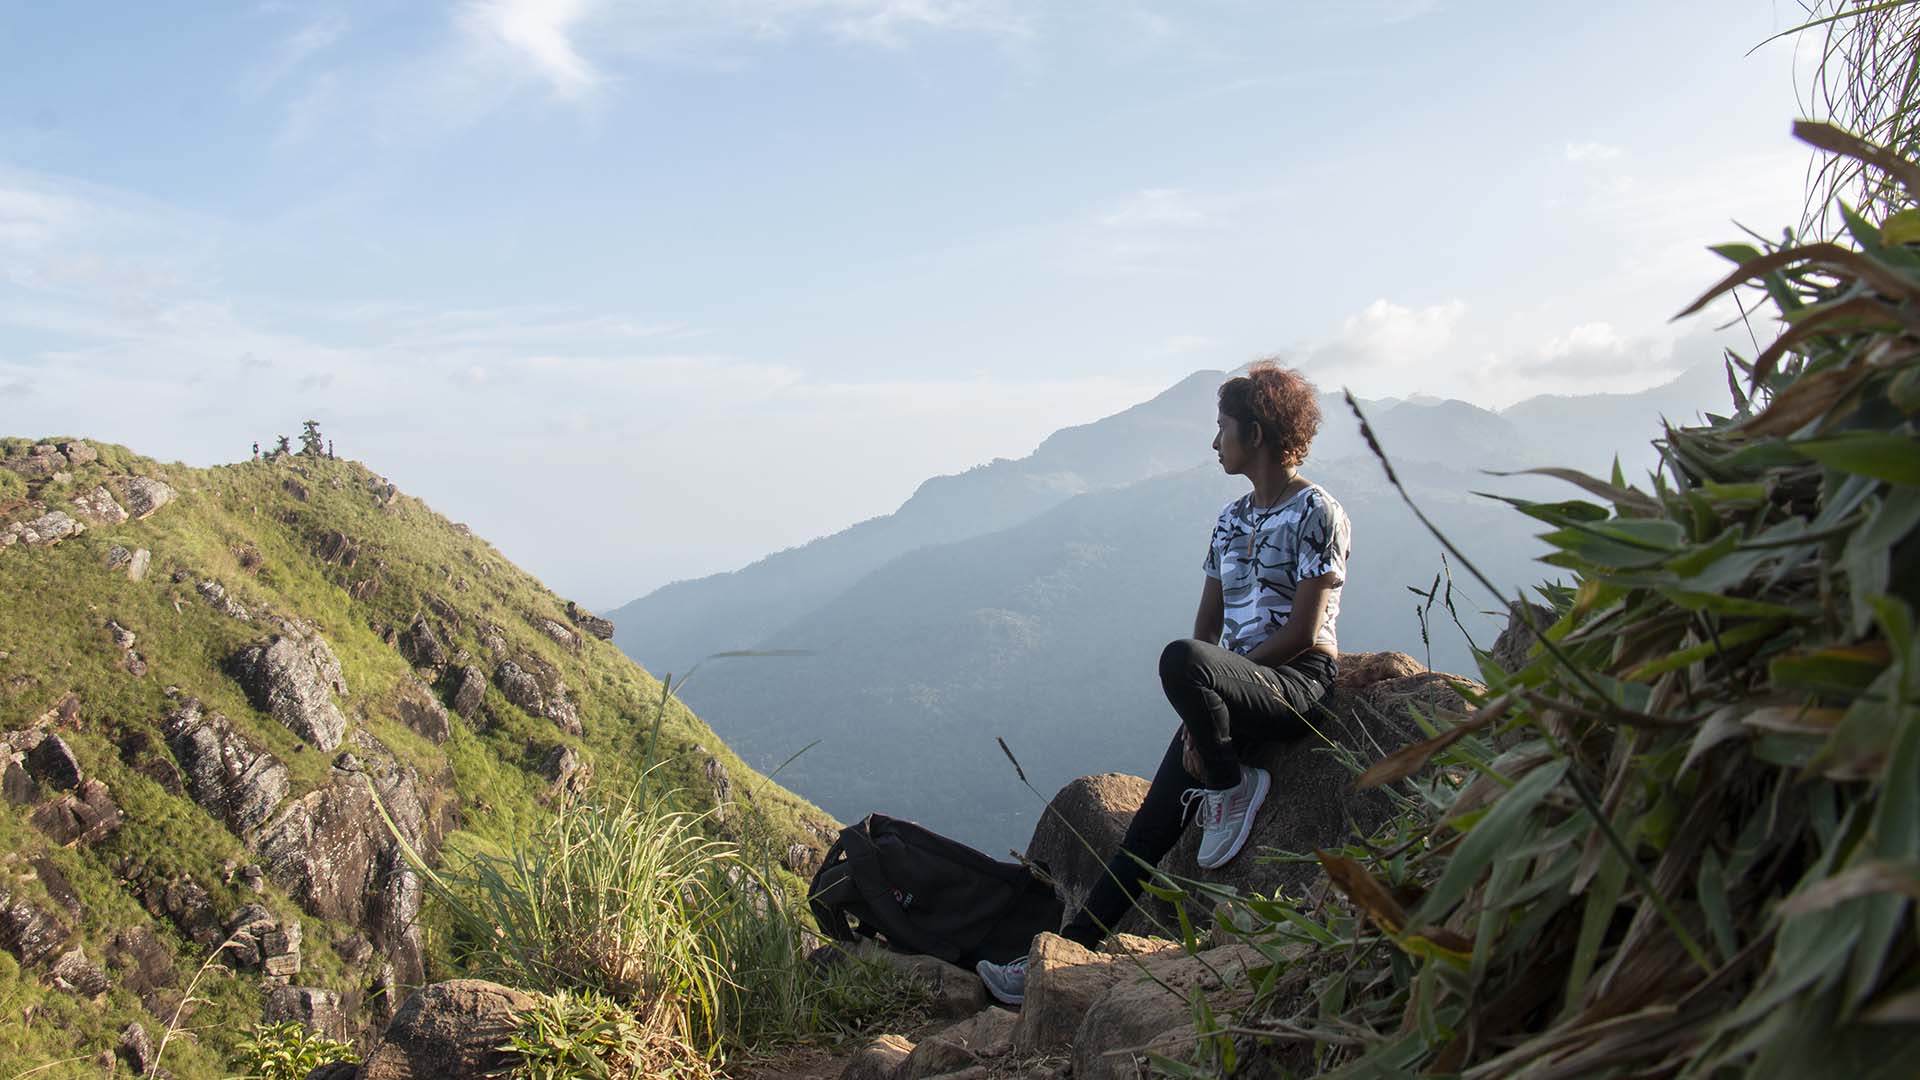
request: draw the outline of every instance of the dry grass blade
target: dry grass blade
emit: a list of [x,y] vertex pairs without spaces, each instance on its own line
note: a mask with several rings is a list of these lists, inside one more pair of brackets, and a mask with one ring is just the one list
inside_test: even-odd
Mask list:
[[1885,148],[1830,123],[1800,119],[1793,124],[1792,131],[1796,137],[1814,147],[1850,158],[1879,169],[1898,182],[1913,196],[1920,197],[1920,167]]
[[1400,748],[1372,765],[1357,777],[1351,785],[1354,790],[1368,790],[1400,781],[1418,772],[1434,756],[1467,735],[1483,729],[1499,720],[1511,702],[1511,697],[1503,695],[1490,702],[1465,721],[1434,737]]
[[1853,867],[1788,898],[1777,909],[1782,916],[1796,916],[1824,910],[1855,898],[1888,893],[1895,893],[1920,901],[1920,860],[1875,860]]
[[1619,486],[1590,476],[1577,470],[1554,467],[1541,467],[1511,471],[1483,470],[1490,475],[1505,477],[1524,475],[1541,475],[1563,480],[1615,504],[1624,511],[1630,511],[1636,515],[1657,515],[1664,509],[1657,500],[1633,488]]
[[1408,922],[1407,913],[1386,889],[1355,860],[1323,850],[1316,853],[1330,880],[1357,906],[1384,931],[1391,935],[1399,934]]

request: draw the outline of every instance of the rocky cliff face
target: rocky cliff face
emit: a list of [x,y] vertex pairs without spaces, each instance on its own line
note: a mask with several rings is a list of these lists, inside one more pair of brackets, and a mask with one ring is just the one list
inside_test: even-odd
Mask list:
[[[34,1028],[0,1066],[7,1075],[88,1051],[90,1068],[160,1066],[177,1077],[228,1075],[222,1055],[259,1020],[295,1020],[335,1037],[371,1039],[411,993],[438,974],[421,926],[423,889],[402,848],[434,862],[447,844],[499,844],[537,826],[561,793],[632,776],[634,749],[655,718],[660,686],[607,643],[611,625],[550,594],[480,541],[354,463],[290,456],[204,471],[150,462],[117,447],[64,440],[0,440],[0,466],[15,477],[0,493],[0,837],[1,996],[28,1011],[86,1018]],[[702,724],[676,706],[660,732],[668,776],[704,810],[712,775],[753,776]],[[815,850],[832,822],[763,780],[752,794],[778,810],[796,845]],[[237,974],[213,993],[185,989],[203,963]],[[159,1043],[176,1018],[188,1018],[200,1035]]]

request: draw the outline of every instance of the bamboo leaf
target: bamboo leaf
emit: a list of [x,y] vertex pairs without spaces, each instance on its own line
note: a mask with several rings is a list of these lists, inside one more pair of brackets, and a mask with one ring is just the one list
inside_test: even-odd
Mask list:
[[1521,779],[1495,802],[1467,834],[1448,862],[1441,877],[1416,911],[1415,918],[1422,923],[1436,922],[1461,899],[1480,875],[1520,834],[1534,808],[1559,782],[1567,772],[1568,762],[1562,758],[1538,768]]
[[1817,439],[1796,441],[1792,446],[1807,457],[1839,470],[1903,485],[1920,485],[1920,442],[1909,436],[1886,432],[1857,430],[1837,433]]

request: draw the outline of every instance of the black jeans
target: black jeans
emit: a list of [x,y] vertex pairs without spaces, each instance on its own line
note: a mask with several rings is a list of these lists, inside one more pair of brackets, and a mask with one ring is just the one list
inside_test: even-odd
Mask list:
[[[1160,671],[1164,692],[1182,721],[1151,782],[1149,791],[1103,876],[1062,935],[1091,949],[1099,943],[1130,907],[1151,874],[1140,863],[1152,868],[1176,843],[1187,820],[1183,792],[1197,786],[1231,787],[1239,781],[1241,758],[1267,742],[1300,737],[1310,731],[1304,718],[1332,685],[1339,666],[1330,655],[1310,650],[1277,669],[1265,667],[1218,646],[1191,638],[1169,643],[1161,656]],[[1190,735],[1209,776],[1200,779],[1189,775],[1183,766],[1184,734]]]

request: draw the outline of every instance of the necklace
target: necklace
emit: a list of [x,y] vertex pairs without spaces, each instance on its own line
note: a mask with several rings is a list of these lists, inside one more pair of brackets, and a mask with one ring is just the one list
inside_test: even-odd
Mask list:
[[1263,508],[1259,507],[1249,499],[1249,510],[1265,509],[1265,513],[1258,520],[1249,526],[1247,550],[1247,561],[1253,565],[1257,537],[1260,530],[1274,514],[1287,505],[1305,488],[1310,486],[1312,482],[1296,477],[1299,487],[1294,487],[1292,482],[1273,505]]

